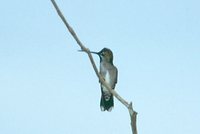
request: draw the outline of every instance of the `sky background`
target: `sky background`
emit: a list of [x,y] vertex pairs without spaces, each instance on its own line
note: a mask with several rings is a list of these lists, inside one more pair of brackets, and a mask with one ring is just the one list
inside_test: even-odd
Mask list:
[[[132,101],[134,109],[138,112],[137,125],[139,134],[199,134],[200,112],[200,17],[200,0],[97,0],[57,0],[58,5],[84,45],[94,51],[99,51],[106,46],[114,52],[114,63],[117,67],[119,72],[118,82],[116,88],[119,94],[128,101]],[[98,81],[86,54],[77,52],[80,48],[66,29],[63,23],[57,14],[50,0],[7,0],[0,3],[0,14],[1,18],[0,25],[0,134],[78,134],[82,133],[87,134],[131,134],[130,121],[127,109],[115,99],[115,107],[112,112],[101,112],[99,107],[100,95],[100,89]],[[99,57],[93,56],[98,66],[99,66]]]

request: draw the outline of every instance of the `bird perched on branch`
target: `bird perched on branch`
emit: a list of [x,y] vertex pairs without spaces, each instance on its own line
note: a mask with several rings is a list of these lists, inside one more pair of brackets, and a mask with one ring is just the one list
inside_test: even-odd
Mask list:
[[[117,82],[117,77],[118,73],[117,69],[113,64],[113,54],[111,50],[107,48],[103,48],[100,52],[92,52],[90,53],[97,54],[100,58],[100,73],[103,78],[110,88],[114,89]],[[100,105],[101,111],[106,111],[104,110],[111,111],[114,106],[114,102],[112,93],[101,83],[101,91],[102,95],[101,96]]]

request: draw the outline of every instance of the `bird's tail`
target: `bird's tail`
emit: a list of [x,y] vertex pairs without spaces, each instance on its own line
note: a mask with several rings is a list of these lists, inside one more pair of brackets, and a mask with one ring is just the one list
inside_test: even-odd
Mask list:
[[107,96],[106,94],[102,94],[100,104],[101,111],[105,111],[105,110],[109,111],[109,112],[113,109],[114,105],[113,95],[109,94],[109,97],[107,93]]

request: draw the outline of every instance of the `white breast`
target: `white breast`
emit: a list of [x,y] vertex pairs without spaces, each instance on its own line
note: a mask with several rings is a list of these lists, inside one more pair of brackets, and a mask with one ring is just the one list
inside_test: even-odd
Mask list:
[[[108,71],[107,70],[105,77],[104,78],[107,84],[110,85],[110,75]],[[103,86],[103,90],[104,92],[108,92],[109,94],[109,90],[105,87],[102,85]]]
[[110,75],[108,71],[107,70],[105,77],[105,81],[110,85]]
[[[107,84],[110,86],[111,82],[110,79],[110,75],[109,71],[105,68],[105,62],[101,62],[100,67],[100,68],[102,75],[104,78]],[[109,90],[102,85],[102,88],[104,92],[105,93],[109,94]]]

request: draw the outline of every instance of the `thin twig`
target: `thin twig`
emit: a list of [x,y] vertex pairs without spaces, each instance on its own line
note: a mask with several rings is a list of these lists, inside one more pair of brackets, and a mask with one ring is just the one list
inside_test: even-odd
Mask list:
[[102,76],[98,73],[98,70],[91,54],[89,49],[84,46],[79,39],[73,29],[69,24],[63,15],[56,3],[55,0],[51,0],[51,1],[55,8],[58,14],[64,23],[68,30],[74,38],[79,46],[80,46],[81,50],[87,53],[94,70],[101,83],[118,99],[128,110],[130,115],[131,123],[132,132],[133,134],[137,134],[136,120],[137,112],[133,110],[132,105],[132,103],[130,103],[130,104],[117,93],[116,90],[114,90],[108,86],[108,85],[104,80]]

